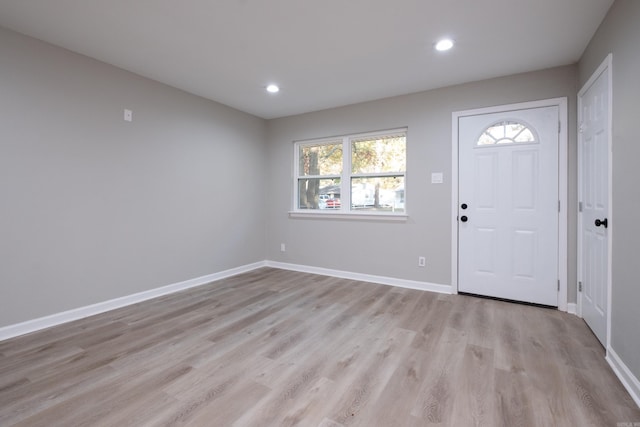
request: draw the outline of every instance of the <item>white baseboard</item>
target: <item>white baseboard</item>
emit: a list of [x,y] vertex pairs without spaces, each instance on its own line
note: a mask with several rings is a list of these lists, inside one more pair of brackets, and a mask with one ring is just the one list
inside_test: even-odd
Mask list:
[[405,288],[449,294],[453,293],[451,286],[418,281],[371,275],[330,269],[303,265],[293,264],[272,261],[266,260],[266,266],[281,269],[322,275],[348,279],[375,283]]
[[0,341],[21,335],[80,319],[112,310],[183,290],[203,285],[232,276],[257,269],[266,266],[266,262],[263,261],[246,265],[173,284],[110,300],[66,311],[0,328]]
[[567,313],[575,315],[577,315],[577,304],[575,303],[568,303],[567,306]]
[[612,348],[608,348],[607,351],[606,359],[616,375],[618,377],[637,405],[640,407],[640,380],[636,377],[633,374]]
[[451,294],[451,286],[434,284],[430,283],[341,271],[308,266],[267,261],[250,264],[173,284],[110,300],[34,319],[0,328],[0,341],[91,316],[165,295],[206,284],[232,276],[254,270],[266,266],[270,267],[350,279],[420,290]]

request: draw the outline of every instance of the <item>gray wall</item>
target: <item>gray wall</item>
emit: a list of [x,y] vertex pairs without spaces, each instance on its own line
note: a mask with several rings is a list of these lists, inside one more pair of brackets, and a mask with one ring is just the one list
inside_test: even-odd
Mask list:
[[[21,35],[0,28],[0,123],[2,130],[0,165],[0,195],[3,201],[0,225],[0,327],[266,259],[439,284],[451,284],[451,115],[453,111],[547,98],[568,97],[570,116],[570,242],[575,242],[575,124],[576,66],[569,66],[489,80],[270,121],[265,121]],[[407,187],[409,220],[404,223],[365,221],[290,219],[293,147],[294,140],[401,127],[409,126]],[[575,243],[570,243],[568,301],[575,302]],[[444,172],[445,184],[430,185],[431,172]],[[132,124],[121,119],[124,107],[135,111]],[[427,268],[417,268],[417,256],[427,256]],[[280,243],[287,243],[287,253],[280,253]]]
[[613,53],[613,205],[612,209],[613,219],[612,235],[613,241],[611,346],[636,377],[640,379],[640,311],[638,307],[640,300],[640,282],[637,265],[640,252],[640,223],[637,218],[640,211],[640,199],[638,189],[640,178],[638,167],[640,156],[640,143],[638,130],[640,115],[640,35],[640,0],[616,0],[585,52],[579,64],[579,82],[583,85],[609,53]]
[[[265,122],[255,117],[160,84],[116,68],[0,28],[0,327],[264,260],[264,228]],[[133,109],[134,122],[123,121],[123,108]]]
[[[576,248],[575,244],[576,172],[575,104],[576,100],[576,66],[568,66],[495,79],[269,121],[267,125],[269,170],[267,256],[270,260],[441,284],[451,285],[451,162],[451,133],[452,111],[557,97],[568,97],[570,116],[569,124],[570,148],[570,196],[571,204],[569,273],[569,302],[576,302]],[[396,223],[344,220],[290,219],[287,214],[291,207],[293,147],[292,141],[296,140],[400,127],[408,126],[407,202],[409,220],[405,223]],[[444,172],[444,184],[430,184],[431,172]],[[417,256],[426,256],[427,268],[417,267]],[[280,243],[287,243],[287,252],[280,253]]]

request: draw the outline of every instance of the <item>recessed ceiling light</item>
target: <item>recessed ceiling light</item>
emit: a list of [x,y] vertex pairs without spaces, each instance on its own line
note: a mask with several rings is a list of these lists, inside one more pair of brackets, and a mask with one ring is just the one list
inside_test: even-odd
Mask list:
[[266,87],[266,90],[271,93],[275,93],[279,92],[280,88],[276,85],[275,84],[271,84]]
[[452,40],[447,38],[448,39],[442,39],[437,42],[435,46],[435,49],[439,51],[445,51],[449,50],[453,47],[454,43]]

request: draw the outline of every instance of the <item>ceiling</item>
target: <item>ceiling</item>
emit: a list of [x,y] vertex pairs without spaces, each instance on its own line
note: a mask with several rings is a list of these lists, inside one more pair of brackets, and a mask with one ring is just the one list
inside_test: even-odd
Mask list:
[[[248,0],[0,0],[0,26],[31,36],[266,119],[286,116],[489,78],[569,64],[577,61],[611,5],[611,0]],[[455,48],[445,53],[435,52],[433,44],[444,35],[456,40]],[[280,84],[281,92],[268,94],[264,88],[271,83]]]

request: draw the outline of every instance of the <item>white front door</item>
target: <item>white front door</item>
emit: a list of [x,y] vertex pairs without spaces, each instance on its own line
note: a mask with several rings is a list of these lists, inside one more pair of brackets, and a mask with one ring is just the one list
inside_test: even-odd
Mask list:
[[602,344],[606,346],[607,331],[609,234],[610,230],[609,199],[609,140],[610,130],[609,107],[609,88],[608,68],[601,68],[579,93],[579,137],[578,141],[579,161],[579,292],[582,316]]
[[458,290],[463,292],[554,306],[558,306],[558,178],[559,107],[555,106],[544,107],[460,117],[458,123],[459,164],[458,213]]

